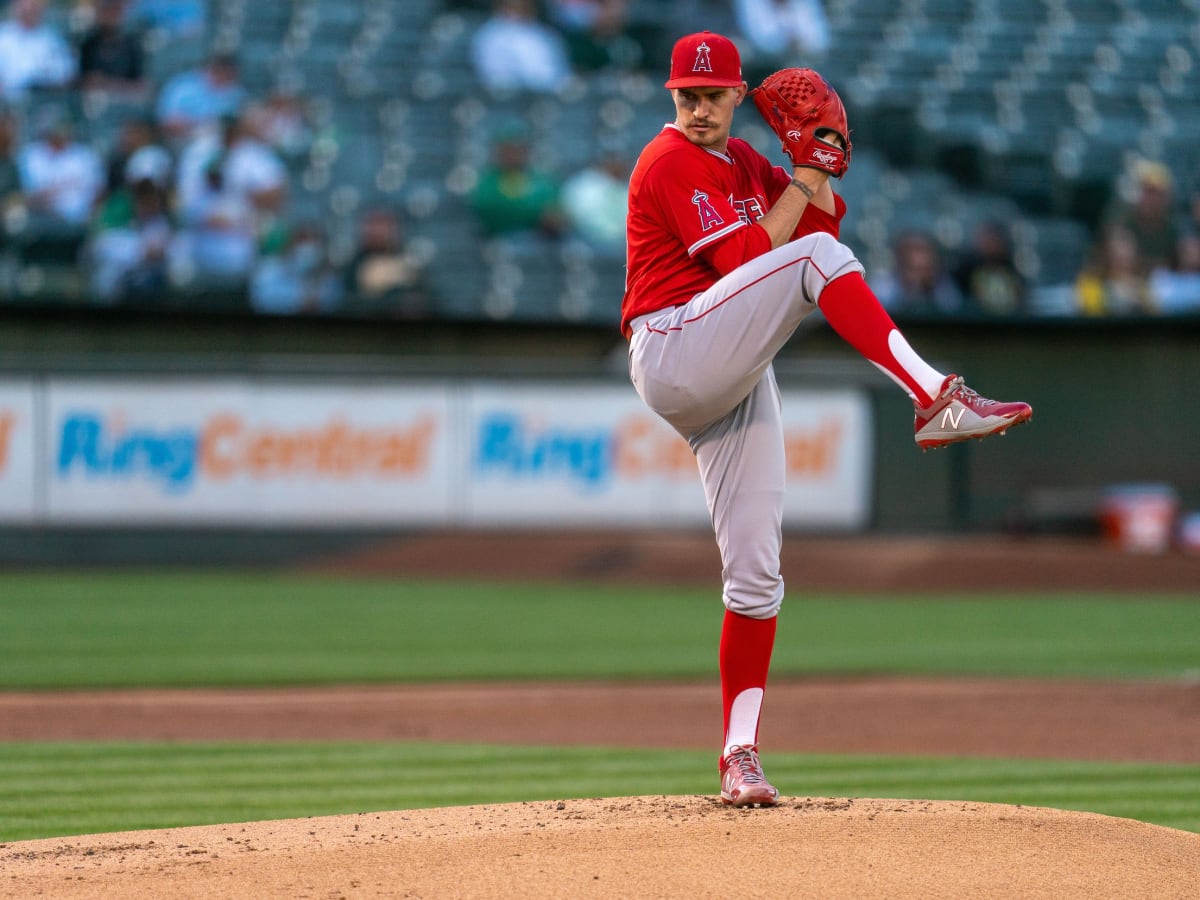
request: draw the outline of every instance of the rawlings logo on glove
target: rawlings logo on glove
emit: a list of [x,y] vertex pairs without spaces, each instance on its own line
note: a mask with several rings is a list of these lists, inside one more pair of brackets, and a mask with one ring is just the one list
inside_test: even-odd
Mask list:
[[[749,94],[761,116],[781,140],[783,150],[794,166],[815,168],[840,178],[849,167],[851,148],[845,110],[839,96],[820,74],[810,68],[786,68],[771,74]],[[832,141],[828,131],[837,136]]]
[[817,146],[813,146],[811,153],[810,158],[821,167],[831,171],[839,165],[844,159],[846,155],[842,152],[827,150]]

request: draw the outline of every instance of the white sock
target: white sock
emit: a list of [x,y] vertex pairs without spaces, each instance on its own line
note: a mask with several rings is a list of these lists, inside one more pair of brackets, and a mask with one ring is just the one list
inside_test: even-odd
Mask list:
[[[899,366],[932,398],[936,399],[940,393],[946,376],[930,366],[917,354],[898,330],[892,330],[888,337],[888,349]],[[895,382],[917,403],[917,398],[904,382],[882,365],[873,362],[876,367]]]
[[727,756],[733,746],[753,746],[756,742],[764,690],[760,688],[750,688],[743,691],[736,696],[731,707],[729,729],[725,742],[723,756]]

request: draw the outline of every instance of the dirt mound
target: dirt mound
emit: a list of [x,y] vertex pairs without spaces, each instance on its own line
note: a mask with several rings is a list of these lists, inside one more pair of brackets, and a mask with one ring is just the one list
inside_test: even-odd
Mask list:
[[62,898],[245,896],[249,885],[258,898],[386,896],[391,897],[717,897],[930,898],[1042,896],[1060,898],[1192,898],[1200,878],[1200,836],[1124,819],[1046,809],[975,803],[852,799],[790,799],[770,810],[732,810],[711,797],[663,796],[489,805],[133,832],[10,843],[0,848],[0,891],[10,896],[47,895]]

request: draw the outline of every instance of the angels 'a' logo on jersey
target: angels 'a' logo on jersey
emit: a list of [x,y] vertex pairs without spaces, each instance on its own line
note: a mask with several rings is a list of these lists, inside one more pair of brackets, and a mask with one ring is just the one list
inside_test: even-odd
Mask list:
[[724,224],[724,219],[712,204],[707,193],[696,188],[691,201],[697,208],[700,218],[701,229],[706,232],[713,227]]
[[706,72],[710,73],[713,71],[710,59],[710,47],[702,41],[697,48],[696,56],[693,68],[693,72]]

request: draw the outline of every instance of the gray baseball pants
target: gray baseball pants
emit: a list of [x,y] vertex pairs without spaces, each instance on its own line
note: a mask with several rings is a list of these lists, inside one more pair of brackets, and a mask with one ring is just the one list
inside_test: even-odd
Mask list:
[[805,317],[815,310],[826,284],[844,274],[865,271],[850,249],[826,233],[817,233],[797,239],[745,263],[682,305],[634,319],[629,351],[630,377],[643,402],[687,439],[696,458],[723,566],[723,601],[730,611],[763,620],[777,615],[785,592],[780,569],[783,503],[786,486],[786,465],[780,394],[771,362]]

